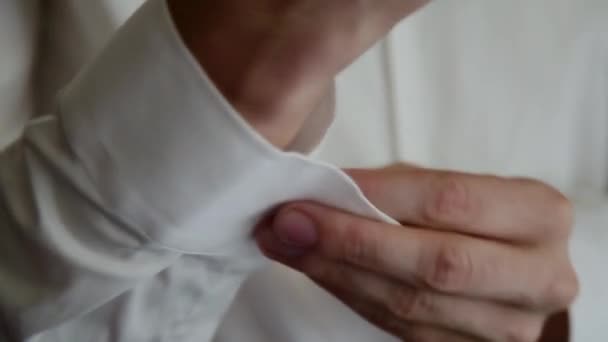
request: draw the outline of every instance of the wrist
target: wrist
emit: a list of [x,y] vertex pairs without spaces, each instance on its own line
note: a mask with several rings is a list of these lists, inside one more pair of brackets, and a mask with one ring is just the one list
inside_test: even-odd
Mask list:
[[192,54],[227,99],[233,100],[237,91],[236,86],[241,83],[245,69],[249,64],[248,60],[255,53],[257,40],[255,36],[260,34],[260,29],[253,26],[248,19],[241,19],[240,11],[229,11],[229,1],[168,0],[170,11],[178,32]]
[[[227,100],[256,131],[272,144],[281,149],[288,147],[297,135],[311,109],[316,103],[309,104],[297,103],[292,95],[297,92],[291,85],[296,83],[293,79],[297,77],[294,70],[290,70],[286,59],[268,60],[274,58],[263,51],[277,42],[278,10],[266,4],[252,3],[250,7],[240,2],[226,1],[168,0],[170,10],[177,29],[185,44],[218,89]],[[311,96],[309,92],[305,97],[310,101]]]

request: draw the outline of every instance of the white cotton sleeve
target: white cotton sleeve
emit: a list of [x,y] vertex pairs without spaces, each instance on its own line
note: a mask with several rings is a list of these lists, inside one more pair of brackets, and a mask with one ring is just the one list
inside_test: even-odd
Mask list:
[[336,168],[309,160],[302,156],[277,150],[250,129],[214,86],[183,44],[172,22],[164,0],[150,0],[117,33],[105,48],[58,96],[56,112],[30,123],[22,137],[0,153],[0,311],[11,335],[17,339],[28,338],[85,315],[169,267],[185,254],[207,256],[221,261],[221,269],[208,270],[210,277],[224,277],[234,284],[223,291],[215,289],[207,307],[209,337],[235,293],[234,289],[262,260],[250,235],[255,224],[270,209],[283,202],[296,199],[310,199],[379,219],[390,220],[366,201],[352,181]]

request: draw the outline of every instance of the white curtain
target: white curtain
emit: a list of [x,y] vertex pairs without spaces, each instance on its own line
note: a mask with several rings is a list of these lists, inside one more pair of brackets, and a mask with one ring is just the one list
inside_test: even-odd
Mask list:
[[387,51],[396,120],[399,140],[399,157],[437,166],[540,177],[567,190],[577,187],[605,187],[608,116],[607,98],[608,32],[608,0],[458,0],[436,0],[425,9],[400,25],[389,39]]

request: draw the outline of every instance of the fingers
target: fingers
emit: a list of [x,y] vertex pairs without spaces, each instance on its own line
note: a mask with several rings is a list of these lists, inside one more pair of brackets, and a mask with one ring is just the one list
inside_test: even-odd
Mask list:
[[523,243],[545,242],[549,240],[563,241],[569,234],[573,216],[571,206],[567,199],[557,191],[539,182],[522,179],[511,179],[431,170],[408,166],[376,170],[350,170],[349,173],[372,203],[399,221],[425,227]]
[[[285,263],[285,258],[304,257],[311,254],[359,267],[405,282],[419,288],[452,294],[499,301],[543,311],[561,309],[571,302],[576,293],[576,277],[570,268],[556,269],[570,263],[556,261],[566,256],[548,256],[539,251],[511,246],[461,235],[390,225],[367,220],[339,211],[318,205],[305,203],[291,206],[279,211],[272,224],[272,229],[262,229],[258,234],[258,242],[269,256]],[[546,260],[552,260],[556,268],[548,267]]]
[[260,229],[257,234],[258,242],[267,255],[305,273],[373,322],[407,340],[501,340],[534,341],[539,337],[544,317],[570,305],[578,290],[576,275],[567,255],[566,243],[571,223],[570,203],[558,192],[536,181],[432,171],[409,166],[372,171],[353,170],[349,172],[370,200],[382,210],[402,222],[404,226],[391,225],[373,221],[320,205],[304,202],[290,204],[280,209],[270,223],[271,229]]
[[536,341],[540,335],[544,319],[543,314],[536,314],[496,303],[446,295],[435,292],[417,289],[364,270],[317,257],[311,257],[300,262],[295,266],[321,285],[331,290],[331,292],[348,299],[348,303],[361,302],[370,304],[382,313],[385,318],[420,325],[432,325],[453,332],[493,341]]

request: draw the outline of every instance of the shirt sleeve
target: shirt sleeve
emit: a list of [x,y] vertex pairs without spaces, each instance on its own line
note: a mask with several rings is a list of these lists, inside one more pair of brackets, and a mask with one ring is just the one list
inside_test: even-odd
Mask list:
[[608,272],[604,272],[608,261],[608,199],[593,200],[576,200],[576,223],[574,232],[571,242],[571,255],[579,276],[581,285],[580,294],[571,311],[572,333],[571,340],[575,342],[597,342],[608,341],[608,331],[606,327],[606,311],[608,307]]
[[[27,338],[88,313],[167,268],[185,254],[200,255],[221,261],[222,269],[208,271],[214,276],[221,276],[236,284],[261,263],[261,258],[250,236],[252,228],[268,210],[285,201],[306,198],[378,219],[389,220],[366,200],[351,180],[334,167],[309,160],[301,155],[279,151],[250,129],[214,86],[182,43],[173,25],[164,0],[151,0],[146,3],[118,32],[103,50],[58,96],[56,113],[30,122],[21,138],[0,153],[0,314],[16,339]],[[232,288],[224,293],[215,289],[213,302],[206,308],[210,322],[205,323],[212,330],[235,293]]]

